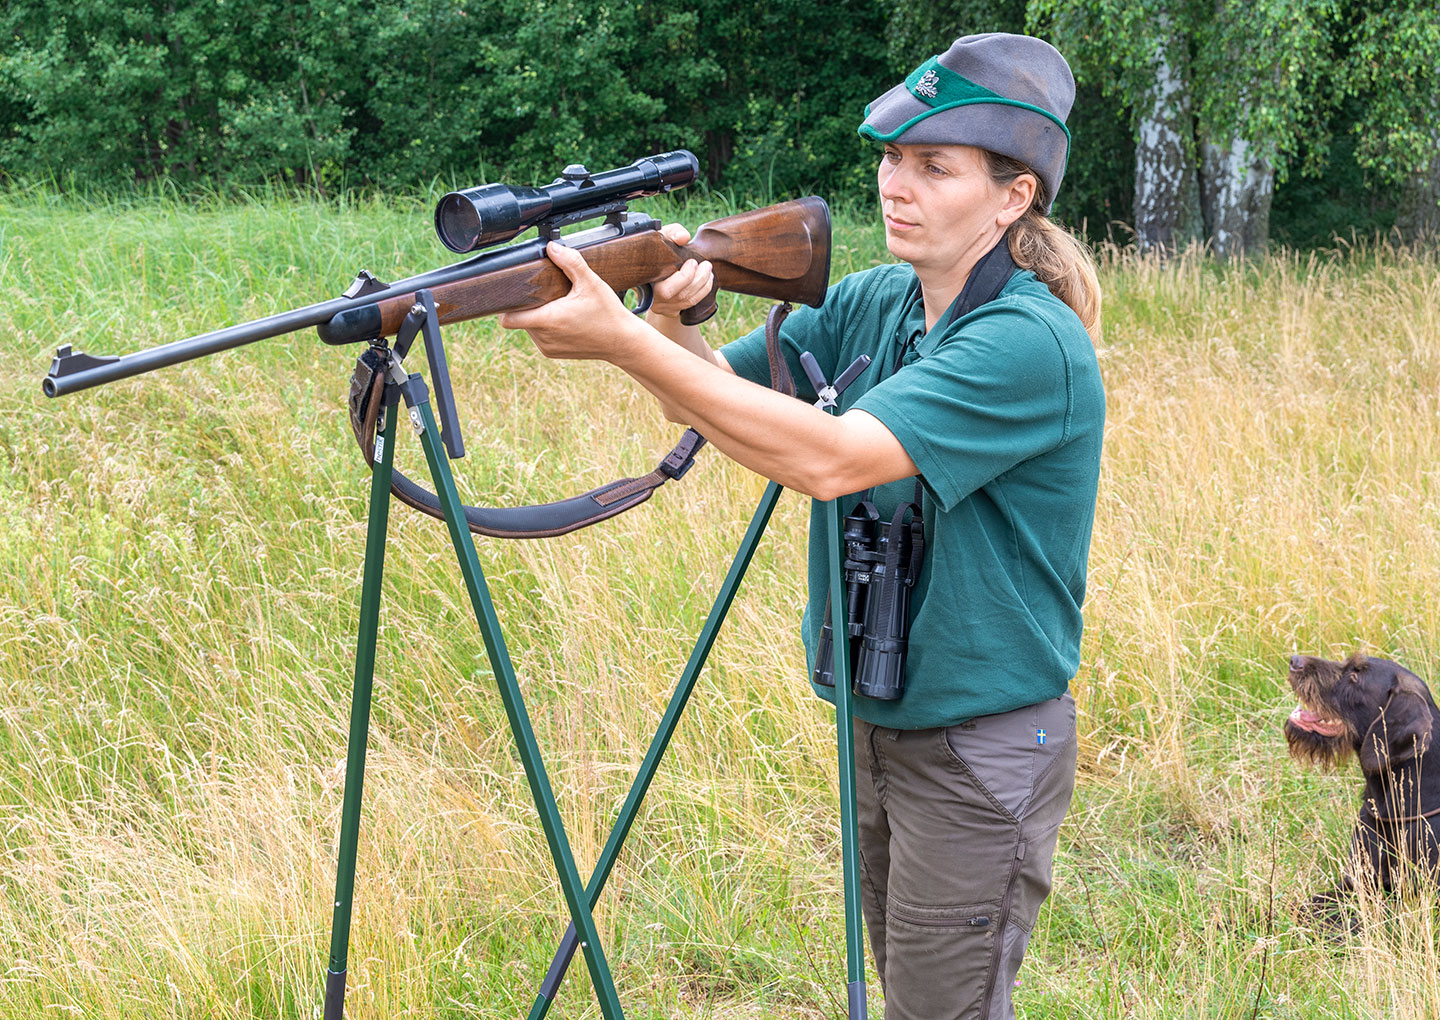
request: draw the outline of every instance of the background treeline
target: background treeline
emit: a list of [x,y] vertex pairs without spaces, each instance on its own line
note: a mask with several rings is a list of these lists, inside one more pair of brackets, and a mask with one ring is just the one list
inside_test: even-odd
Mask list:
[[711,186],[748,199],[817,191],[838,203],[867,201],[874,155],[853,134],[865,102],[962,31],[1029,30],[1057,42],[1075,67],[1081,90],[1072,122],[1076,143],[1057,214],[1093,235],[1168,247],[1204,239],[1220,252],[1251,252],[1276,239],[1300,245],[1326,243],[1332,235],[1393,229],[1411,240],[1440,229],[1440,21],[1428,0],[778,0],[759,5],[710,0],[600,4],[581,0],[412,0],[382,4],[327,0],[9,0],[0,11],[0,180],[49,180],[87,190],[165,183],[181,190],[242,188],[277,181],[325,192],[362,187],[412,191],[419,181],[547,180],[569,161],[611,167],[652,151],[686,146],[700,155]]

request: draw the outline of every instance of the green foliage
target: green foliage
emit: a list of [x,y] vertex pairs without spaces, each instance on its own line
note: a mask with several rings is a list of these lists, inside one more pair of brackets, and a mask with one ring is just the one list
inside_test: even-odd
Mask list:
[[1157,0],[1143,0],[1133,3],[1122,0],[1031,0],[1025,9],[1029,30],[1051,40],[1066,56],[1079,83],[1093,84],[1101,88],[1103,95],[1118,100],[1128,109],[1153,85],[1153,66],[1156,50],[1163,40],[1159,25]]
[[1340,88],[1363,101],[1361,113],[1353,125],[1357,162],[1386,183],[1398,184],[1421,168],[1427,167],[1440,147],[1440,17],[1429,0],[1394,0],[1384,3],[1354,3],[1350,5],[1349,53],[1337,75]]
[[10,44],[0,56],[0,88],[8,97],[0,127],[0,172],[27,177],[46,172],[92,183],[169,178],[183,182],[224,179],[247,183],[278,176],[306,182],[339,169],[347,153],[350,130],[342,124],[349,15],[345,0],[311,4],[269,0],[209,3],[100,3],[77,5],[51,0],[15,0],[0,13],[0,33]]
[[1220,142],[1243,137],[1275,167],[1278,180],[1286,179],[1288,163],[1305,137],[1314,141],[1314,126],[1322,122],[1334,98],[1316,86],[1326,79],[1334,51],[1333,30],[1339,7],[1335,0],[1226,0],[1217,13],[1209,4],[1191,8],[1193,49],[1192,68],[1197,129],[1200,138]]
[[1272,236],[1280,243],[1294,248],[1311,249],[1333,245],[1337,240],[1363,240],[1389,231],[1395,223],[1394,188],[1371,188],[1356,155],[1357,134],[1354,129],[1362,114],[1360,102],[1352,98],[1340,104],[1322,130],[1323,151],[1317,154],[1302,144],[1295,161],[1303,166],[1312,162],[1323,165],[1323,171],[1293,175],[1284,187],[1277,188],[1272,209]]
[[[158,182],[189,191],[252,189],[266,182],[321,191],[368,186],[414,193],[418,182],[545,181],[570,161],[608,168],[650,152],[683,147],[698,153],[710,186],[736,201],[817,191],[839,206],[870,202],[874,153],[854,135],[864,104],[921,60],[967,32],[1031,30],[1061,46],[1080,85],[1071,121],[1075,142],[1056,215],[1098,237],[1131,216],[1135,100],[1150,87],[1163,25],[1183,34],[1193,75],[1191,102],[1204,137],[1244,135],[1274,154],[1282,180],[1287,164],[1347,193],[1357,164],[1377,183],[1400,182],[1435,151],[1440,107],[1440,23],[1422,0],[1381,5],[1370,0],[1190,0],[1000,0],[778,0],[761,6],[714,0],[596,5],[577,0],[408,0],[378,6],[349,0],[11,0],[0,8],[0,178],[100,190]],[[1330,151],[1337,105],[1348,97],[1362,104],[1344,123],[1354,142]]]
[[22,179],[49,176],[91,185],[153,180],[247,186],[274,179],[323,188],[336,181],[406,187],[428,178],[544,180],[570,161],[610,167],[654,151],[687,146],[701,154],[712,183],[756,195],[816,188],[841,192],[868,179],[870,154],[853,134],[864,102],[890,76],[884,65],[884,13],[877,0],[782,0],[754,10],[722,3],[593,5],[576,0],[413,0],[379,7],[345,0],[181,0],[164,4],[106,0],[77,7],[57,0],[14,0],[0,16],[0,173]]
[[[1440,19],[1426,0],[1379,3],[1367,0],[1156,0],[1033,0],[1028,7],[1030,29],[1051,31],[1081,80],[1130,109],[1134,125],[1144,112],[1142,102],[1154,84],[1156,57],[1170,32],[1182,39],[1189,62],[1189,93],[1199,139],[1219,141],[1243,137],[1271,161],[1282,184],[1292,167],[1309,176],[1334,176],[1325,186],[1332,192],[1352,190],[1353,162],[1386,183],[1398,183],[1430,164],[1440,143],[1435,125],[1440,117]],[[1331,125],[1346,98],[1359,100],[1355,112],[1343,118],[1355,139],[1331,156]],[[1314,184],[1297,185],[1301,194],[1314,194]]]
[[1287,158],[1295,153],[1318,117],[1322,123],[1332,98],[1316,85],[1329,72],[1337,7],[1335,0],[1195,0],[1173,4],[1164,0],[1035,0],[1028,6],[1031,28],[1047,28],[1071,61],[1078,80],[1095,85],[1130,110],[1135,129],[1146,113],[1160,55],[1177,40],[1189,58],[1188,92],[1200,139],[1224,143],[1242,137],[1272,162],[1283,181]]
[[999,0],[995,2],[980,0],[891,0],[891,13],[888,25],[888,46],[892,65],[907,72],[931,55],[944,50],[959,36],[990,32],[1024,32],[1027,0]]
[[[477,184],[479,176],[540,181],[571,161],[609,167],[660,149],[681,147],[665,98],[694,96],[715,71],[696,47],[693,16],[652,5],[595,6],[570,0],[511,0],[475,5],[438,0],[422,0],[372,15],[363,50],[374,77],[352,106],[352,118],[358,129],[355,168],[361,176],[388,184],[413,182],[417,175],[446,174]],[[663,74],[666,65],[679,69],[674,75]]]
[[1106,101],[1101,89],[1092,85],[1078,85],[1075,105],[1068,121],[1073,143],[1065,178],[1052,210],[1052,217],[1093,240],[1106,240],[1124,244],[1129,241],[1127,224],[1132,221],[1134,182],[1134,144],[1126,108]]
[[[873,151],[855,135],[866,104],[894,78],[885,61],[885,12],[879,0],[779,0],[765,5],[743,6],[722,0],[695,0],[699,38],[720,71],[720,77],[690,103],[686,111],[697,147],[715,183],[760,195],[816,189],[854,195],[867,193],[873,182]],[[716,166],[725,166],[723,175],[713,173]]]

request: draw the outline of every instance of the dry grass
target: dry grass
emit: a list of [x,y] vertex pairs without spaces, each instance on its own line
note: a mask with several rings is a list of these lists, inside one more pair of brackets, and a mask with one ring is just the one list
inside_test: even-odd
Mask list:
[[[363,263],[387,274],[436,263],[416,210],[382,206],[67,206],[35,195],[0,198],[0,285],[24,296],[0,314],[21,369],[0,395],[0,525],[0,1017],[312,1017],[326,959],[367,482],[340,409],[351,355],[297,336],[52,403],[37,385],[56,342],[93,352],[127,350],[325,296]],[[1361,904],[1366,927],[1336,943],[1307,928],[1291,911],[1340,867],[1355,778],[1312,774],[1287,760],[1278,727],[1290,708],[1282,667],[1289,652],[1380,651],[1435,679],[1440,636],[1440,268],[1433,256],[1373,248],[1220,267],[1193,253],[1164,265],[1106,253],[1108,436],[1092,560],[1085,662],[1074,686],[1083,714],[1082,778],[1017,1002],[1024,1017],[1423,1017],[1440,1014],[1435,905],[1389,898]],[[807,508],[793,493],[783,500],[598,913],[628,1016],[842,1016],[843,957],[832,721],[807,692],[796,633]],[[393,514],[346,1004],[352,1017],[524,1015],[562,926],[560,897],[443,528],[400,507]],[[635,513],[576,536],[544,543],[482,543],[481,555],[583,873],[596,857],[762,488],[760,481],[708,451],[694,473]],[[525,345],[484,323],[449,333],[469,456],[458,466],[471,501],[545,498],[648,467],[674,434],[627,382],[596,366],[543,364]],[[880,253],[871,228],[839,224],[839,269],[865,266]],[[759,323],[759,304],[729,301],[715,330],[723,338]],[[554,1016],[597,1015],[577,966]],[[401,463],[421,463],[407,435]]]

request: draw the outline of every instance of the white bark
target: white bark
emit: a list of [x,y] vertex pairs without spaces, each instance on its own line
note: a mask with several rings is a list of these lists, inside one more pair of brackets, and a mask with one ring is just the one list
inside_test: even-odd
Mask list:
[[1208,239],[1216,254],[1222,256],[1241,256],[1263,251],[1268,243],[1269,218],[1274,186],[1274,168],[1272,162],[1263,156],[1246,139],[1236,138],[1223,147],[1207,141],[1202,144],[1201,175],[1201,198]]
[[1401,240],[1410,243],[1422,242],[1432,244],[1440,243],[1440,125],[1433,135],[1434,143],[1427,166],[1421,168],[1411,175],[1402,186],[1395,228]]
[[1170,31],[1168,20],[1161,16],[1161,41],[1156,48],[1154,85],[1136,106],[1140,113],[1135,159],[1134,219],[1137,243],[1141,250],[1156,248],[1169,250],[1182,246],[1199,234],[1198,185],[1193,150],[1193,120],[1187,59],[1182,41]]

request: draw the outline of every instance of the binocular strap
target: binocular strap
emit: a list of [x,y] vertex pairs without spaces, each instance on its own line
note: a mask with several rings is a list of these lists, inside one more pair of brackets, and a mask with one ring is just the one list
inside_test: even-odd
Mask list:
[[[882,598],[889,602],[895,600],[894,588],[896,584],[904,584],[912,588],[918,577],[924,554],[923,523],[920,484],[917,477],[915,498],[913,502],[901,504],[894,513],[887,534],[885,562],[885,578],[882,588]],[[909,556],[906,569],[902,575],[899,570],[901,557],[907,543],[909,547]],[[910,543],[902,541],[902,529],[910,529]],[[911,520],[905,520],[908,512]]]
[[[516,507],[483,507],[464,505],[463,512],[470,532],[501,539],[537,539],[563,535],[616,516],[643,503],[667,481],[682,478],[707,440],[693,429],[687,428],[681,438],[649,474],[620,479],[576,496],[552,502]],[[378,418],[385,403],[387,353],[372,347],[359,358],[351,382],[348,403],[352,428],[367,465],[373,465]],[[766,336],[773,388],[794,396],[795,386],[778,346],[779,326],[792,307],[785,303],[773,306],[767,318]],[[391,490],[397,499],[416,510],[443,522],[444,515],[436,496],[397,469],[392,472]]]

